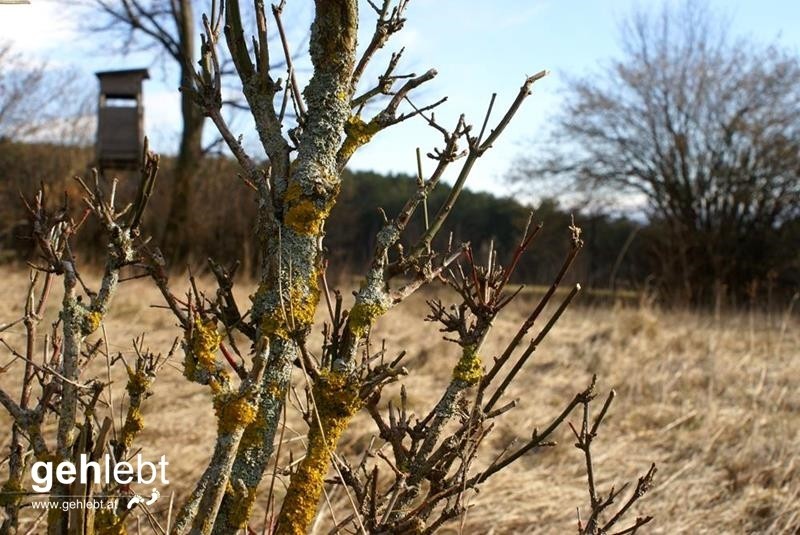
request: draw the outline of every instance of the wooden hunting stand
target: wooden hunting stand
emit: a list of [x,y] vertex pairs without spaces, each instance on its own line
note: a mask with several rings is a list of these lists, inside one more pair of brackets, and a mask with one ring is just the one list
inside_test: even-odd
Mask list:
[[142,80],[150,78],[147,69],[132,69],[130,70],[106,71],[96,73],[100,84],[96,149],[96,163],[101,171],[108,169],[137,169],[140,162],[144,136],[142,88]]

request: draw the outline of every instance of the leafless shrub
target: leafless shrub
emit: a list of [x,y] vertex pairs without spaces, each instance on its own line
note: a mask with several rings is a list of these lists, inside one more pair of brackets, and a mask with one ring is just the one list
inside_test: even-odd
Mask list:
[[[111,358],[101,341],[88,345],[84,338],[100,326],[125,266],[155,282],[182,331],[183,374],[189,380],[208,387],[219,426],[211,459],[172,524],[171,514],[165,527],[141,504],[146,520],[157,533],[227,534],[247,530],[259,486],[276,446],[275,436],[283,428],[293,369],[301,369],[306,381],[307,403],[295,397],[308,425],[304,456],[286,467],[291,477],[279,510],[273,510],[263,529],[276,533],[307,533],[328,484],[344,487],[353,511],[336,529],[375,533],[429,533],[466,512],[464,496],[529,452],[553,445],[551,434],[580,406],[585,419],[577,442],[586,455],[591,501],[591,519],[579,522],[580,533],[600,533],[612,527],[649,486],[652,469],[625,505],[601,526],[600,517],[620,492],[597,498],[589,447],[611,399],[589,429],[588,409],[595,396],[595,381],[576,393],[564,409],[520,446],[512,447],[484,468],[476,470],[476,457],[495,420],[515,407],[517,401],[506,399],[506,391],[580,289],[576,284],[526,346],[523,342],[537,324],[582,245],[579,228],[572,224],[571,247],[553,283],[500,354],[484,364],[480,352],[496,318],[518,293],[508,288],[513,274],[541,227],[528,225],[508,266],[501,266],[493,247],[482,264],[466,242],[435,251],[433,245],[477,160],[494,145],[544,72],[526,78],[515,99],[491,129],[494,96],[478,131],[462,116],[451,129],[439,124],[430,110],[444,101],[416,107],[409,98],[414,89],[436,77],[433,69],[420,76],[397,74],[400,54],[395,54],[373,88],[358,93],[359,81],[372,57],[404,23],[405,1],[372,5],[378,16],[375,34],[359,59],[356,55],[357,1],[319,0],[311,35],[312,79],[302,93],[293,75],[290,57],[285,87],[270,75],[264,4],[257,0],[257,36],[249,50],[237,0],[231,0],[205,18],[201,65],[191,87],[184,87],[211,118],[242,167],[244,181],[253,189],[260,208],[255,232],[264,253],[259,283],[250,309],[242,310],[233,293],[237,267],[208,260],[218,285],[213,295],[201,290],[193,277],[185,297],[172,292],[163,254],[137,238],[143,212],[151,193],[159,160],[145,150],[141,186],[134,202],[120,212],[115,208],[116,182],[107,195],[98,176],[92,188],[80,180],[90,212],[104,224],[108,234],[108,257],[101,287],[96,293],[86,288],[76,268],[70,243],[83,220],[72,221],[66,208],[49,214],[40,195],[29,209],[45,264],[35,267],[46,274],[46,289],[54,275],[63,279],[65,296],[58,326],[62,335],[43,368],[34,367],[33,350],[27,355],[23,391],[37,378],[43,393],[39,406],[29,409],[29,392],[17,403],[4,393],[0,400],[15,419],[17,468],[32,450],[37,460],[76,460],[79,453],[99,454],[108,443],[117,459],[125,458],[144,423],[139,410],[162,360],[135,343],[136,363],[128,370],[128,410],[114,440],[107,438],[113,423],[105,419],[96,431],[92,420],[106,383],[81,383],[81,371],[96,353]],[[394,217],[385,217],[370,266],[348,311],[340,294],[329,290],[323,242],[327,217],[336,199],[341,173],[353,153],[383,129],[417,116],[442,135],[442,146],[428,154],[434,169],[426,175],[420,156],[418,189]],[[427,320],[436,323],[458,349],[450,382],[431,411],[419,420],[409,413],[403,388],[399,406],[383,411],[378,405],[383,389],[411,372],[403,366],[404,351],[390,359],[388,347],[375,348],[369,336],[376,321],[420,288],[439,279],[450,286],[459,300],[450,306],[432,299]],[[223,31],[270,164],[261,167],[248,155],[223,118],[217,46]],[[47,519],[50,533],[116,532],[124,528],[130,507],[95,517],[58,511]],[[337,443],[355,415],[364,408],[373,418],[379,437],[355,464],[336,453]],[[445,202],[434,215],[428,213],[426,198],[451,166],[458,176]],[[320,298],[329,312],[321,352],[308,342]],[[56,447],[50,450],[42,437],[41,423],[50,410],[57,413]],[[418,210],[426,223],[422,236],[405,236],[408,223]],[[30,304],[22,321],[35,328],[39,307],[32,282]],[[15,497],[6,507],[10,527],[15,528],[22,501]],[[367,121],[360,117],[369,101],[383,98],[382,109]],[[91,496],[95,488],[62,488],[54,494]],[[23,469],[15,468],[6,490],[21,489]],[[287,106],[295,108],[295,123],[287,128]],[[649,520],[642,518],[620,533],[630,533]],[[282,4],[272,9],[279,24]],[[79,300],[78,287],[82,287],[89,301]],[[267,499],[271,504],[275,489],[271,483]]]
[[[19,512],[26,494],[23,486],[27,469],[33,460],[54,464],[67,461],[76,464],[83,453],[95,461],[103,453],[112,424],[111,419],[97,420],[96,414],[104,389],[110,384],[96,377],[86,382],[81,373],[100,353],[110,360],[107,346],[103,348],[101,342],[87,343],[85,338],[99,329],[119,284],[121,269],[138,261],[139,227],[155,181],[158,159],[145,148],[140,189],[136,199],[120,211],[116,206],[116,182],[112,183],[110,192],[105,192],[96,173],[92,187],[79,178],[87,208],[80,219],[72,218],[67,202],[55,211],[48,210],[43,190],[26,204],[39,252],[39,262],[32,265],[33,270],[23,316],[18,320],[3,326],[3,330],[22,322],[26,332],[25,350],[20,351],[3,341],[4,346],[14,357],[25,362],[18,403],[10,394],[0,390],[0,402],[13,418],[9,463],[9,476],[3,487],[3,499],[6,515],[0,532],[15,533],[19,523]],[[71,244],[90,213],[104,226],[107,234],[107,256],[100,289],[92,290],[83,282]],[[139,406],[149,388],[158,359],[138,346],[135,367],[129,370],[128,390],[131,401],[128,416],[114,451],[117,461],[123,461],[135,435],[141,428]],[[59,316],[46,339],[41,359],[37,358],[36,337],[55,278],[61,279],[64,294]],[[93,514],[59,509],[50,511],[47,528],[52,532],[82,533],[95,522]],[[56,500],[66,502],[72,495],[92,499],[95,487],[55,483],[51,493]],[[46,426],[49,419],[56,420],[55,445],[48,436]],[[113,524],[125,519],[97,519],[101,526],[106,520]],[[114,493],[114,488],[100,488],[100,493]],[[33,393],[38,393],[38,402],[33,404]]]

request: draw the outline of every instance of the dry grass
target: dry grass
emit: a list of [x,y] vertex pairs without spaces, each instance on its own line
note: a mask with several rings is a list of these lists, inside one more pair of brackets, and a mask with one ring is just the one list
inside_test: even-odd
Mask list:
[[[528,437],[597,372],[601,390],[616,388],[618,397],[594,446],[601,490],[634,478],[653,461],[658,464],[657,484],[640,509],[657,517],[644,531],[648,533],[800,533],[800,466],[797,445],[800,440],[800,330],[796,317],[732,314],[716,318],[704,314],[664,312],[652,307],[576,307],[567,313],[509,393],[521,399],[520,407],[504,416],[487,442],[486,462],[516,438]],[[581,455],[564,428],[557,447],[522,459],[517,465],[491,479],[480,493],[471,497],[464,533],[574,533],[577,507],[587,503]],[[178,358],[172,367],[166,367],[157,380],[154,397],[145,404],[146,427],[138,441],[146,458],[165,454],[169,462],[170,489],[181,497],[206,464],[217,428],[207,391],[183,379]],[[424,296],[416,296],[379,323],[372,339],[385,338],[390,352],[409,350],[409,398],[418,415],[428,410],[447,381],[458,352],[442,340],[434,325],[419,320],[424,314]],[[161,301],[147,281],[132,281],[124,286],[106,323],[112,350],[130,353],[132,337],[145,332],[149,347],[165,352],[179,332],[167,312],[148,307]],[[0,324],[19,315],[26,281],[23,271],[3,270],[4,290],[0,305]],[[498,322],[485,353],[489,356],[510,335],[532,300],[524,297]],[[366,416],[359,415],[345,438],[342,453],[355,456],[375,432]],[[284,438],[296,457],[301,454],[303,425],[295,414]],[[124,381],[121,370],[114,372],[115,415],[119,416]],[[347,500],[339,490],[330,497],[336,518],[346,516]],[[3,388],[14,388],[18,365],[0,377]],[[0,413],[0,444],[7,444],[8,415]],[[332,520],[325,507],[317,525],[321,534]],[[18,329],[2,334],[8,342],[21,342]],[[92,370],[101,374],[105,364],[98,363]],[[240,291],[241,302],[246,302],[247,290]],[[456,533],[458,524],[443,530]]]

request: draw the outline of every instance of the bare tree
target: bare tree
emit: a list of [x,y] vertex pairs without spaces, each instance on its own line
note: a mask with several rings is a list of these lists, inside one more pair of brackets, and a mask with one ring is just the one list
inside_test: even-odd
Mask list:
[[[202,316],[194,322],[179,312],[190,341],[198,329],[207,330],[220,321],[229,327],[241,327],[254,344],[253,366],[236,387],[221,371],[221,366],[188,344],[184,345],[190,378],[208,385],[222,405],[217,414],[230,414],[226,407],[235,406],[236,419],[221,419],[219,438],[208,468],[177,520],[176,532],[229,534],[245,526],[274,444],[293,366],[301,367],[309,382],[308,437],[306,453],[294,472],[276,521],[276,533],[306,533],[314,517],[337,442],[362,404],[400,374],[397,362],[372,368],[368,337],[374,322],[424,284],[448,271],[467,246],[439,253],[432,249],[433,240],[442,228],[477,160],[495,143],[544,72],[526,79],[512,105],[504,112],[494,128],[489,129],[494,97],[476,135],[463,116],[451,130],[437,123],[430,111],[445,99],[418,107],[410,100],[413,90],[437,76],[434,69],[420,75],[396,75],[401,53],[393,54],[384,73],[361,89],[365,68],[391,36],[403,27],[406,1],[370,4],[378,16],[374,33],[359,57],[355,48],[359,5],[353,0],[317,1],[309,49],[314,74],[302,93],[291,75],[283,87],[271,76],[266,14],[262,2],[256,1],[256,36],[249,50],[238,1],[234,0],[206,19],[200,72],[196,74],[194,96],[218,128],[258,196],[259,216],[257,231],[264,250],[260,284],[251,309],[243,316],[232,298],[230,276],[218,267],[214,269],[227,297],[213,320],[214,309],[194,310]],[[443,146],[429,155],[436,167],[426,179],[420,162],[419,191],[379,233],[372,263],[348,313],[343,313],[339,301],[334,310],[324,277],[323,228],[339,190],[341,172],[353,154],[383,130],[412,117],[420,117],[441,134]],[[484,377],[478,351],[494,315],[506,300],[501,293],[511,271],[493,271],[494,259],[490,257],[483,285],[473,264],[474,286],[464,288],[465,303],[473,302],[476,326],[466,316],[468,305],[462,305],[464,355],[454,370],[454,381],[427,424],[432,426],[412,463],[396,460],[409,477],[429,478],[424,469],[459,395]],[[218,45],[222,29],[270,167],[260,169],[233,135],[221,115],[221,76]],[[421,237],[405,248],[399,244],[408,221],[442,176],[443,172],[460,161],[456,183]],[[332,319],[321,360],[315,360],[307,342],[317,304],[323,295]],[[401,511],[417,497],[418,485],[386,491],[384,520],[400,523]],[[497,363],[485,386],[491,384],[539,313],[539,308]],[[492,396],[487,412],[494,405],[525,360],[523,356]],[[386,102],[370,119],[361,118],[366,104],[376,98]],[[173,309],[179,308],[158,269],[155,278]],[[450,462],[470,448],[470,442],[449,448]],[[288,103],[297,111],[293,126],[285,125]],[[361,510],[355,506],[353,523],[364,529]],[[273,14],[279,31],[281,6],[273,6]],[[463,491],[480,483],[480,479],[460,487]],[[523,454],[523,450],[505,462],[504,467]],[[341,467],[334,461],[336,471],[344,481]],[[472,292],[481,296],[474,304]]]
[[779,243],[787,222],[800,216],[800,63],[795,55],[774,45],[765,47],[751,41],[729,39],[722,22],[700,3],[687,2],[678,10],[665,5],[658,14],[636,13],[625,24],[622,35],[623,55],[601,72],[572,82],[566,105],[558,120],[552,145],[547,147],[548,156],[528,161],[517,178],[535,184],[549,176],[569,188],[576,185],[588,196],[597,199],[599,194],[617,203],[629,196],[645,199],[647,213],[662,231],[663,242],[658,245],[661,282],[671,294],[696,302],[709,300],[722,286],[741,296],[753,280],[763,281],[786,267],[792,256]]
[[[205,120],[204,111],[198,107],[185,89],[191,88],[199,34],[203,28],[200,16],[203,8],[216,10],[217,0],[201,3],[188,0],[124,0],[120,1],[98,0],[82,0],[86,10],[89,29],[93,32],[112,34],[122,38],[121,52],[126,53],[132,50],[147,50],[166,58],[169,64],[178,68],[181,94],[181,106],[182,126],[172,188],[171,208],[165,224],[162,241],[172,260],[184,260],[189,251],[187,229],[191,224],[190,201],[194,181],[205,153],[225,143],[219,138],[206,145],[202,144]],[[229,87],[229,93],[224,104],[234,111],[246,108],[237,95],[241,92]],[[221,61],[221,74],[223,78],[236,77],[228,55],[223,55]],[[287,63],[282,59],[273,63],[273,68],[283,68]],[[251,20],[252,9],[246,11],[245,20]]]
[[0,140],[56,140],[63,142],[78,144],[87,143],[86,131],[80,127],[87,117],[87,94],[82,91],[75,73],[63,69],[51,68],[44,62],[36,62],[15,51],[10,42],[0,42]]
[[[100,327],[123,266],[153,279],[181,328],[184,377],[207,388],[218,425],[211,459],[171,525],[165,530],[147,507],[117,507],[97,517],[61,512],[48,519],[48,533],[123,532],[131,511],[142,512],[156,533],[231,534],[249,528],[253,507],[285,416],[293,369],[303,373],[308,402],[297,399],[308,427],[302,458],[286,467],[291,477],[279,510],[268,517],[264,529],[277,534],[308,533],[328,484],[345,489],[353,511],[335,530],[377,533],[429,533],[465,513],[465,496],[533,450],[553,445],[552,434],[579,406],[584,408],[584,430],[577,436],[587,459],[593,522],[579,524],[580,533],[602,533],[614,527],[648,488],[653,469],[617,512],[600,520],[620,491],[601,499],[594,490],[589,445],[610,405],[610,397],[589,430],[588,409],[596,394],[594,379],[521,446],[510,448],[481,471],[473,467],[494,420],[518,405],[506,392],[581,288],[578,284],[569,291],[527,344],[523,343],[545,313],[583,244],[580,229],[572,223],[567,254],[553,282],[499,355],[483,361],[484,344],[498,315],[520,291],[510,289],[512,275],[541,228],[529,222],[507,266],[500,266],[494,248],[485,260],[476,259],[468,243],[433,247],[478,160],[495,144],[545,71],[525,78],[511,104],[494,119],[494,95],[477,129],[462,115],[450,129],[440,124],[431,111],[445,99],[421,106],[413,103],[414,89],[436,77],[436,71],[398,75],[400,54],[390,56],[386,70],[374,80],[360,79],[380,48],[404,26],[407,1],[370,3],[377,17],[374,34],[360,55],[355,47],[359,14],[357,0],[317,0],[309,47],[314,74],[302,92],[292,74],[281,20],[282,4],[271,10],[291,72],[283,84],[271,75],[267,17],[263,2],[256,0],[255,37],[249,48],[238,0],[229,0],[205,17],[199,72],[192,72],[191,98],[213,122],[242,168],[242,180],[253,190],[259,209],[255,230],[263,252],[258,286],[248,310],[241,309],[233,291],[237,266],[208,261],[218,287],[205,293],[192,276],[185,297],[172,292],[163,255],[140,238],[138,229],[156,174],[158,159],[145,150],[140,191],[129,208],[116,210],[114,183],[108,195],[96,174],[94,188],[82,183],[90,209],[104,224],[109,234],[107,267],[99,292],[85,291],[88,301],[78,300],[79,284],[70,241],[81,224],[69,218],[66,207],[51,215],[39,196],[29,209],[46,264],[36,269],[63,278],[66,294],[61,309],[63,346],[37,374],[26,366],[22,389],[36,381],[46,400],[33,409],[0,390],[0,401],[21,430],[15,443],[22,459],[54,460],[41,438],[41,418],[57,414],[56,460],[73,460],[93,444],[101,453],[108,444],[116,459],[123,459],[145,423],[140,409],[162,360],[136,343],[136,366],[127,366],[129,407],[116,440],[106,439],[112,422],[95,429],[96,401],[108,384],[77,382],[95,350],[84,338]],[[341,184],[342,171],[352,155],[381,131],[411,118],[423,120],[441,136],[441,145],[428,153],[429,171],[418,150],[418,188],[397,214],[386,215],[370,265],[347,311],[340,293],[329,291],[323,243],[326,223]],[[423,418],[412,419],[403,388],[400,408],[378,406],[383,389],[410,373],[403,365],[404,351],[389,359],[389,349],[370,340],[374,323],[420,288],[437,280],[449,284],[457,300],[450,305],[431,300],[429,317],[457,347],[450,378],[437,403]],[[223,118],[219,52],[224,37],[269,161],[259,166],[244,149]],[[358,464],[336,453],[339,441],[359,411],[366,409],[376,424],[382,445],[370,445]],[[8,480],[2,502],[14,528],[23,497],[21,477]],[[428,214],[427,198],[450,168],[456,172],[456,181],[436,213]],[[309,341],[320,300],[328,311],[321,348],[313,348]],[[22,322],[36,326],[40,306],[33,282]],[[421,236],[408,236],[407,227],[415,213],[427,222]],[[57,491],[92,496],[97,484]],[[616,533],[631,533],[651,519],[644,517]],[[377,113],[362,118],[369,101],[379,104]],[[10,347],[26,364],[34,360]],[[76,433],[77,413],[86,417]]]
[[[91,31],[112,33],[122,36],[124,52],[138,47],[153,51],[168,58],[169,62],[178,67],[180,87],[190,87],[192,83],[192,62],[196,55],[197,29],[201,27],[195,13],[195,2],[188,0],[125,0],[119,1],[97,0],[87,0],[88,16]],[[193,180],[204,156],[203,133],[205,119],[202,109],[197,107],[189,94],[181,92],[181,110],[182,124],[179,148],[175,167],[169,215],[166,220],[163,240],[165,247],[175,259],[183,259],[187,253],[187,238],[186,231],[190,222],[189,202]]]

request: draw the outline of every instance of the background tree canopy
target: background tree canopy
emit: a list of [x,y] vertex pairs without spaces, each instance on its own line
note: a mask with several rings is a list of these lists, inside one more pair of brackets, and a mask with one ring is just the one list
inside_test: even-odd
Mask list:
[[[0,194],[7,209],[0,212],[0,259],[26,258],[34,244],[25,237],[30,235],[17,191],[33,192],[44,180],[53,203],[61,202],[60,192],[77,187],[71,177],[85,171],[91,160],[91,150],[50,145],[15,143],[8,141],[0,145]],[[226,257],[240,259],[251,273],[258,264],[258,249],[250,236],[256,208],[245,185],[231,186],[231,177],[237,173],[235,161],[222,157],[208,157],[200,173],[189,209],[197,215],[188,244],[192,265],[200,264],[213,251],[223,251]],[[416,186],[416,179],[409,176],[347,171],[338,202],[330,217],[325,245],[330,253],[330,276],[347,276],[368,264],[374,249],[376,232],[383,222],[383,215],[373,207],[378,206],[390,217],[397,213]],[[642,233],[641,223],[622,217],[575,212],[575,218],[584,229],[585,246],[573,269],[573,276],[589,286],[605,287],[614,282],[621,288],[642,288],[653,266],[635,238],[629,248],[626,241]],[[469,239],[475,249],[483,253],[493,241],[498,251],[509,254],[516,246],[532,209],[511,197],[501,197],[466,190],[462,196],[436,246],[444,245],[452,231],[454,243]],[[572,212],[561,207],[555,199],[545,199],[535,206],[533,221],[544,225],[537,237],[537,253],[519,267],[516,274],[517,280],[533,283],[546,283],[552,278],[570,246],[567,232]],[[442,184],[428,200],[429,213],[434,214],[449,193],[449,186]],[[161,187],[169,188],[176,160],[166,157],[162,162]],[[424,229],[424,219],[420,211],[410,223],[408,236],[420,236]],[[151,200],[155,209],[166,214],[170,200],[168,194]],[[103,249],[87,240],[83,256],[100,258]],[[167,221],[154,217],[147,231],[157,237]],[[134,181],[124,177],[120,188],[134,187]],[[225,203],[217,202],[222,195],[232,200]]]
[[764,283],[791,286],[797,282],[800,199],[800,67],[797,56],[781,48],[728,37],[722,24],[700,3],[688,2],[675,11],[665,5],[658,14],[641,12],[627,20],[622,33],[623,54],[600,72],[571,82],[566,106],[560,112],[546,158],[529,159],[517,179],[530,184],[553,178],[585,199],[619,201],[631,198],[642,198],[651,225],[650,248],[658,257],[656,276],[665,294],[682,301],[707,302],[720,292],[741,297],[753,291],[753,284]]
[[[536,239],[538,245],[535,253],[516,270],[515,281],[536,284],[546,283],[553,275],[569,246],[565,231],[573,216],[583,230],[585,244],[570,275],[587,287],[599,289],[650,291],[667,270],[661,260],[669,254],[661,247],[670,228],[658,218],[649,221],[596,211],[584,211],[563,206],[554,198],[545,198],[531,207],[512,198],[465,190],[436,246],[442,246],[452,231],[454,242],[469,239],[475,249],[483,254],[492,241],[501,254],[514,250],[533,207],[533,222],[544,224]],[[86,172],[92,156],[92,149],[0,141],[0,202],[5,209],[0,212],[0,262],[29,257],[34,245],[18,192],[31,193],[44,181],[51,203],[60,203],[62,191],[71,191],[78,186],[71,177]],[[223,250],[227,258],[242,260],[246,272],[254,273],[259,260],[257,245],[249,235],[256,209],[245,185],[231,186],[231,176],[236,175],[236,164],[233,160],[218,156],[205,159],[189,208],[197,216],[192,226],[192,238],[188,243],[189,265],[202,270],[203,260],[213,251]],[[409,176],[347,171],[339,200],[330,217],[325,245],[330,255],[329,277],[348,277],[367,264],[374,249],[376,231],[383,221],[382,213],[370,207],[379,206],[391,218],[416,187],[416,179]],[[785,244],[800,244],[800,220],[796,217],[781,225],[781,233],[770,237],[777,242],[783,241],[788,266],[779,271],[780,276],[763,279],[759,288],[749,288],[760,296],[789,297],[800,281],[796,256],[798,248],[788,249]],[[80,253],[84,259],[100,259],[103,251],[98,240],[86,240]],[[173,157],[162,160],[161,187],[170,188],[175,162]],[[435,213],[450,189],[443,183],[428,200],[429,213]],[[425,227],[421,211],[410,223],[409,236],[419,236]],[[166,223],[165,218],[154,218],[145,225],[151,235],[159,235]],[[168,212],[170,195],[153,198],[152,205],[162,213]],[[134,187],[134,182],[123,175],[121,190]],[[87,222],[86,234],[102,232]],[[223,195],[231,201],[224,203],[217,202]],[[665,291],[661,298],[672,297]]]

